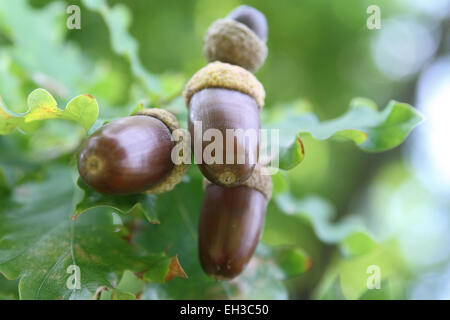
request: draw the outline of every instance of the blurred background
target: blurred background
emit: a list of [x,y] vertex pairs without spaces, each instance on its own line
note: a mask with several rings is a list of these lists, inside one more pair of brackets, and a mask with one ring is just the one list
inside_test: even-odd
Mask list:
[[[152,84],[154,74],[159,76],[175,97],[181,84],[206,63],[202,53],[202,39],[207,28],[215,19],[226,16],[236,5],[245,4],[256,7],[266,15],[269,25],[267,62],[256,75],[264,85],[267,93],[266,106],[269,110],[283,107],[284,103],[301,100],[308,103],[323,121],[344,114],[352,97],[368,97],[383,107],[392,99],[411,104],[425,116],[425,122],[417,128],[402,146],[381,154],[365,154],[350,142],[340,143],[305,139],[306,158],[304,162],[284,177],[294,197],[300,199],[311,196],[322,199],[334,216],[328,227],[337,232],[356,220],[381,244],[387,267],[395,264],[395,268],[386,267],[380,271],[390,274],[389,283],[382,282],[389,290],[376,291],[380,298],[407,299],[450,299],[450,176],[450,109],[450,0],[345,0],[245,1],[176,0],[154,1],[142,0],[108,1],[109,7],[116,7],[117,20],[128,24],[130,33],[137,42],[119,46],[130,39],[125,37],[111,44],[111,31],[117,22],[107,20],[91,2],[45,0],[13,1],[0,0],[0,94],[10,109],[17,112],[26,111],[26,95],[36,87],[44,87],[62,101],[86,91],[99,100],[101,118],[119,117],[129,113],[139,100],[145,98],[148,104],[158,103],[133,80],[133,74],[142,73],[142,81]],[[337,245],[321,236],[317,226],[282,213],[273,205],[269,209],[263,241],[270,245],[299,244],[309,253],[314,266],[309,272],[288,280],[289,297],[296,299],[329,298],[362,298],[360,289],[355,288],[351,275],[356,268],[366,268],[365,255],[345,256],[345,241]],[[31,154],[40,159],[55,157],[76,146],[82,133],[68,124],[69,128],[51,127],[41,130],[27,143]],[[67,30],[65,8],[73,3],[81,7],[81,30]],[[367,29],[368,7],[375,4],[381,8],[381,29]],[[59,130],[70,133],[60,142],[44,138]],[[367,246],[370,241],[362,235],[356,243]]]

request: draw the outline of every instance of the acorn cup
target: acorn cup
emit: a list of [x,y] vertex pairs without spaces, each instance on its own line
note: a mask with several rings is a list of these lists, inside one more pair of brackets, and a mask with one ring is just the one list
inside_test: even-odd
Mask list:
[[[241,184],[250,177],[258,160],[260,117],[259,113],[264,104],[265,93],[262,85],[250,72],[238,66],[220,62],[213,62],[198,71],[187,83],[184,92],[185,101],[189,111],[188,124],[191,137],[193,153],[195,157],[195,161],[206,178],[217,185],[228,186],[235,186]],[[207,137],[208,132],[214,133],[214,137]]]
[[202,268],[207,274],[219,279],[232,279],[242,272],[252,257],[259,241],[263,230],[267,203],[271,196],[272,182],[270,175],[263,175],[259,164],[252,175],[243,185],[235,187],[224,187],[215,185],[205,180],[206,187],[199,222],[199,255]]
[[[153,108],[142,110],[132,116],[125,117],[106,124],[89,137],[83,146],[78,158],[78,168],[81,178],[91,187],[100,193],[124,195],[143,192],[156,194],[171,190],[181,180],[188,168],[187,164],[178,161],[177,157],[182,157],[182,154],[174,154],[175,162],[172,156],[172,150],[176,145],[172,139],[171,133],[179,127],[177,120],[169,111]],[[184,143],[181,139],[178,143]]]
[[205,35],[203,52],[209,62],[220,61],[240,66],[252,72],[256,72],[265,62],[268,52],[266,44],[268,30],[267,21],[263,13],[252,7],[243,5],[234,9],[226,18],[216,20],[209,28]]

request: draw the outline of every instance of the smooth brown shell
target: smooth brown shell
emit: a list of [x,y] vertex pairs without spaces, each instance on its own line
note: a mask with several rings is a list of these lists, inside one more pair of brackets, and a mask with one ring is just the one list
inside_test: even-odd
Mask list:
[[142,192],[157,184],[167,177],[174,165],[171,159],[171,153],[174,143],[171,139],[171,134],[164,122],[149,116],[137,115],[127,117],[108,123],[93,134],[84,144],[78,158],[78,170],[83,180],[96,191],[107,194],[129,194]]
[[199,255],[201,264],[204,271],[213,277],[229,279],[233,278],[241,273],[251,258],[259,241],[264,224],[267,200],[260,191],[244,186],[228,188],[215,185],[208,185],[205,192],[199,223]]
[[[219,88],[206,88],[194,94],[190,100],[189,109],[189,129],[192,141],[192,151],[195,157],[195,161],[206,178],[216,184],[226,186],[235,186],[240,184],[250,177],[258,160],[259,137],[260,121],[258,105],[254,99],[248,95],[235,90]],[[223,146],[222,157],[218,155],[219,163],[208,163],[208,159],[204,156],[206,147],[216,141],[204,141],[204,133],[209,129],[216,129],[220,131],[223,140],[218,142]],[[238,130],[245,132],[253,133],[240,139],[235,136],[227,138],[227,129]],[[194,124],[200,121],[202,130],[197,129],[200,134],[196,134]],[[196,147],[202,151],[200,155],[196,151]],[[234,148],[227,147],[232,141]],[[207,155],[212,150],[210,146]],[[213,156],[217,155],[212,151]]]

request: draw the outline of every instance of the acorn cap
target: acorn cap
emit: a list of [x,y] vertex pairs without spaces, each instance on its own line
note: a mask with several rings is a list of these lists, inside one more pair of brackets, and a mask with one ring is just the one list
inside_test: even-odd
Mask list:
[[257,34],[244,24],[235,20],[228,18],[216,20],[209,28],[204,38],[204,44],[203,51],[206,58],[209,62],[218,60],[241,66],[252,72],[256,72],[265,62],[268,52],[267,45],[263,40],[259,38]]
[[[161,182],[155,186],[149,189],[144,192],[151,194],[157,194],[169,191],[173,189],[182,179],[189,167],[189,165],[180,161],[175,161],[174,167],[166,178]],[[140,110],[133,115],[144,115],[153,117],[163,122],[167,127],[171,133],[179,128],[179,124],[175,116],[171,113],[163,109],[152,108]],[[186,143],[184,139],[175,143],[178,144],[182,144]],[[183,154],[179,154],[176,156],[180,158],[176,160],[182,159]],[[180,149],[185,151],[185,148]]]
[[264,88],[260,82],[256,78],[253,74],[241,67],[217,61],[208,64],[193,75],[186,85],[183,93],[187,107],[189,108],[189,103],[192,96],[197,92],[206,88],[222,88],[239,91],[252,97],[261,109],[264,105],[265,93]]
[[[248,179],[240,186],[246,186],[257,190],[261,192],[265,197],[268,201],[271,197],[272,193],[272,179],[266,168],[260,165],[257,165],[249,179]],[[207,179],[205,177],[203,180],[203,187],[206,188],[209,184],[214,184]]]

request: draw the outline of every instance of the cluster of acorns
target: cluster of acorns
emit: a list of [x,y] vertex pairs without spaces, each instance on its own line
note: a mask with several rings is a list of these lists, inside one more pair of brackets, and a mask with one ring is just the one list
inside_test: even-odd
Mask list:
[[[263,107],[265,95],[264,88],[252,73],[261,67],[267,56],[267,24],[264,14],[249,6],[238,6],[226,18],[215,21],[207,31],[204,41],[204,54],[210,63],[195,74],[186,85],[184,95],[189,112],[189,129],[191,137],[195,137],[195,123],[201,122],[203,131],[198,137],[199,141],[192,141],[192,147],[199,142],[201,146],[201,156],[208,143],[202,140],[204,131],[211,129],[220,130],[225,138],[223,159],[222,163],[210,163],[195,158],[205,178],[205,192],[199,224],[199,255],[202,267],[206,273],[215,277],[231,279],[241,273],[251,258],[259,241],[264,222],[267,203],[271,196],[272,184],[270,176],[263,174],[264,167],[249,159],[258,159],[259,137],[255,141],[238,139],[226,135],[227,129],[259,131],[260,125],[259,111]],[[178,142],[174,142],[170,134],[180,127],[174,115],[165,110],[153,108],[142,110],[134,115],[110,122],[98,130],[86,141],[78,158],[78,169],[83,180],[98,192],[109,194],[129,194],[143,192],[155,194],[168,191],[181,181],[188,168],[188,164],[172,159],[172,151]],[[244,163],[238,162],[237,150],[244,150]],[[225,159],[231,153],[235,160],[230,163]],[[233,150],[225,150],[230,144]]]

